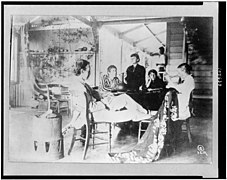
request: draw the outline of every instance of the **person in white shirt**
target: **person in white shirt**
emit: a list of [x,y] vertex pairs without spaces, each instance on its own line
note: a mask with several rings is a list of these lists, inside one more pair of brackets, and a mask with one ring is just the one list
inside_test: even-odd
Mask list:
[[164,54],[164,50],[165,52],[164,47],[160,47],[159,50],[159,57],[157,61],[156,60],[156,64],[158,71],[158,72],[162,72],[165,71],[165,68],[167,64],[167,57],[165,53]]
[[195,86],[194,78],[191,75],[191,73],[192,67],[185,63],[181,63],[177,68],[179,78],[180,76],[181,82],[182,83],[177,84],[173,82],[168,74],[165,74],[165,77],[168,82],[167,88],[174,88],[179,92],[178,96],[179,110],[179,120],[184,120],[190,117],[189,104],[190,95]]
[[191,116],[189,104],[190,97],[191,93],[195,87],[195,83],[193,77],[191,76],[191,72],[192,68],[186,63],[182,63],[177,67],[178,75],[180,78],[180,83],[176,84],[173,82],[172,81],[169,75],[165,74],[165,77],[168,82],[167,88],[173,88],[177,90],[178,92],[177,96],[178,100],[179,117],[174,119],[171,120],[173,120],[172,125],[173,131],[173,145],[176,147],[180,140],[182,130],[181,126],[182,128],[183,119],[184,121],[186,120]]

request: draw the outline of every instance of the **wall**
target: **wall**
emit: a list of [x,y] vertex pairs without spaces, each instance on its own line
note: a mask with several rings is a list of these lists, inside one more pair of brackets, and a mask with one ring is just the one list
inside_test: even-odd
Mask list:
[[[187,61],[187,63],[191,65],[193,70],[192,74],[195,80],[195,89],[193,93],[195,98],[212,98],[212,77],[213,79],[212,70],[213,59],[212,55],[213,47],[212,43],[213,41],[212,22],[212,18],[204,18],[201,17],[197,18],[188,18],[187,23],[186,21],[188,32],[185,40],[182,23],[167,23],[167,53],[169,61],[168,62],[168,71],[173,75],[177,75],[176,69],[178,65],[182,63]],[[198,29],[192,33],[190,31]],[[184,48],[187,48],[185,53]]]
[[109,65],[115,65],[117,68],[119,77],[120,79],[121,67],[121,55],[122,41],[118,38],[117,38],[107,30],[103,28],[101,28],[99,32],[99,39],[100,37],[99,44],[99,50],[100,54],[99,58],[100,64],[99,70],[100,68],[99,74],[100,72],[100,77],[107,73],[107,69]]
[[[22,26],[20,30],[20,35],[18,41],[13,41],[14,46],[18,50],[12,54],[13,60],[17,62],[18,66],[18,73],[15,75],[19,82],[11,82],[10,99],[10,104],[12,107],[21,106],[29,106],[33,96],[33,88],[32,79],[29,74],[29,71],[32,70],[33,75],[42,82],[47,83],[51,82],[58,79],[60,77],[65,78],[73,73],[73,69],[76,60],[82,58],[90,61],[92,70],[91,75],[89,79],[91,85],[93,86],[95,81],[94,76],[94,54],[93,38],[91,30],[87,29],[83,30],[79,29],[73,29],[67,30],[67,29],[47,31],[46,30],[36,31],[29,31],[27,26]],[[15,68],[11,70],[15,71]],[[12,76],[12,78],[16,78]]]
[[55,46],[69,51],[67,52],[74,52],[80,48],[85,47],[87,47],[89,51],[90,50],[93,44],[93,37],[91,31],[91,29],[85,28],[81,29],[68,29],[50,30],[30,31],[29,32],[29,49],[32,50],[40,52],[46,51],[47,52],[48,47],[53,47]]
[[213,93],[212,90],[213,82],[212,84],[213,79],[213,75],[212,71],[213,67],[213,18],[209,17],[192,17],[187,19],[186,23],[187,23],[188,32],[187,39],[187,43],[188,63],[192,66],[193,70],[192,74],[193,73],[195,81],[195,89],[194,91],[195,97],[200,98],[212,98]]
[[29,31],[29,61],[35,63],[32,65],[41,67],[46,70],[46,72],[42,72],[41,76],[43,76],[42,81],[46,82],[50,82],[55,80],[61,77],[65,78],[66,77],[72,75],[76,60],[81,58],[87,60],[91,63],[91,75],[89,79],[92,86],[95,82],[94,75],[94,47],[93,36],[90,28],[80,28],[78,29],[69,29],[49,30],[33,31]]
[[118,35],[110,32],[107,29],[103,28],[99,30],[100,40],[100,57],[99,55],[100,61],[100,68],[99,66],[100,72],[100,77],[107,73],[107,69],[109,65],[114,65],[116,66],[118,71],[117,72],[119,79],[122,80],[122,73],[124,73],[124,77],[126,76],[126,72],[127,68],[131,65],[131,59],[130,55],[134,53],[138,53],[140,57],[140,61],[139,64],[144,66],[145,68],[146,61],[151,58],[150,56],[146,54],[136,47],[134,47],[128,43],[118,37]]
[[[177,74],[177,72],[176,70],[178,65],[184,62],[185,62],[184,57],[184,53],[183,55],[184,49],[183,45],[184,39],[183,27],[179,22],[169,23],[168,21],[167,26],[167,48],[168,66],[167,71],[173,76]],[[176,80],[177,82],[177,79]]]

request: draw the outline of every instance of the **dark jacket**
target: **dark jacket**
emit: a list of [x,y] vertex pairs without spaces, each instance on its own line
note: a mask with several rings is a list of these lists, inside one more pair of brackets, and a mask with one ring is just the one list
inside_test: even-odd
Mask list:
[[135,69],[135,71],[133,66],[134,65],[132,65],[128,67],[126,73],[127,71],[127,77],[125,79],[127,82],[127,88],[133,90],[139,90],[139,88],[142,84],[143,87],[145,87],[145,68],[142,66],[138,64],[137,65]]
[[157,77],[154,81],[150,82],[150,84],[148,88],[153,88],[151,89],[160,88],[165,88],[165,84],[161,79]]

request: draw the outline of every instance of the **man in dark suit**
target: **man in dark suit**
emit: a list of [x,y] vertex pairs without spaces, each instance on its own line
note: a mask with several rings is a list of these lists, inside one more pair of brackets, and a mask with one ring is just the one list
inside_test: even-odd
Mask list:
[[125,79],[127,83],[127,88],[131,90],[136,90],[136,91],[140,89],[145,87],[145,68],[137,63],[140,61],[139,55],[135,53],[131,55],[132,65],[128,67],[126,73],[127,73],[127,77]]

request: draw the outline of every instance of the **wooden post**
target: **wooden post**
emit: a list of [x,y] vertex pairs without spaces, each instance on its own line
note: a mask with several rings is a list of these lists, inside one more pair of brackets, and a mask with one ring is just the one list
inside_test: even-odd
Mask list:
[[99,72],[98,74],[97,70],[100,71],[98,62],[99,63],[98,59],[99,61],[99,34],[98,30],[99,26],[97,20],[96,21],[95,17],[92,16],[93,23],[92,21],[91,26],[94,39],[95,49],[95,65],[94,69],[95,67],[94,72],[95,70],[94,77],[94,86],[98,86],[96,85],[100,83],[97,83],[97,79],[99,79]]
[[167,31],[166,29],[167,33],[167,34],[166,38],[167,36],[166,43],[166,49],[167,61],[167,65],[171,64],[170,63],[170,23],[167,22]]
[[122,70],[123,58],[123,40],[121,38],[121,54],[120,67],[120,71],[122,74]]
[[187,63],[187,47],[186,32],[185,27],[183,27],[183,43],[182,54],[183,62]]

